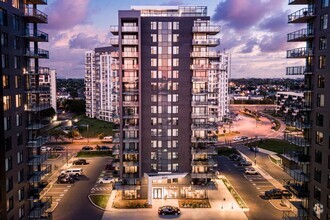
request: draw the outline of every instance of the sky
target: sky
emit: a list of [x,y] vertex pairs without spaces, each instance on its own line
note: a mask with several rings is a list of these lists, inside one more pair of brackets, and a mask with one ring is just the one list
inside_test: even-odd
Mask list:
[[300,59],[286,59],[286,50],[301,47],[305,44],[286,43],[287,34],[305,27],[300,25],[287,24],[288,15],[304,6],[288,6],[288,0],[78,0],[48,0],[48,5],[39,7],[39,9],[48,15],[48,24],[40,24],[39,29],[49,34],[49,43],[40,43],[40,48],[50,50],[50,60],[41,60],[41,65],[56,69],[59,78],[84,78],[84,52],[99,47],[109,46],[110,26],[118,24],[118,10],[129,10],[131,5],[196,5],[207,6],[209,15],[213,24],[220,25],[221,29],[219,36],[222,44],[216,49],[230,53],[231,59],[230,78],[281,78],[286,77],[285,72],[287,66],[295,66],[304,65],[304,61]]

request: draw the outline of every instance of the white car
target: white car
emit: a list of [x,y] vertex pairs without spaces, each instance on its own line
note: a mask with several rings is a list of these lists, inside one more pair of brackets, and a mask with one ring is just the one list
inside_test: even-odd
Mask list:
[[102,183],[100,184],[105,183],[114,183],[115,181],[116,180],[112,177],[102,177],[104,178],[100,178],[98,181],[98,183]]
[[259,173],[253,168],[248,168],[245,170],[245,174],[253,175],[257,175]]
[[51,149],[51,147],[42,146],[40,149],[42,150],[40,151],[50,151]]
[[236,136],[232,139],[235,141],[239,141],[242,140],[242,137],[238,136]]

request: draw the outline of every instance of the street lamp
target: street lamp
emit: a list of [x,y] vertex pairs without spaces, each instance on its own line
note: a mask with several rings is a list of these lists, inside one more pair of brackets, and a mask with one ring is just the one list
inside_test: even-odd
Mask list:
[[87,124],[87,135],[88,133],[87,139],[88,144],[89,142],[89,124]]

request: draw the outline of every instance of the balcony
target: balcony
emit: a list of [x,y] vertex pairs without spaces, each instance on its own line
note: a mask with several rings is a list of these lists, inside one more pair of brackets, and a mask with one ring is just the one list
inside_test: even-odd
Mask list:
[[123,140],[123,142],[128,143],[139,142],[139,138],[137,137],[124,137]]
[[122,39],[121,41],[122,45],[138,45],[138,39]]
[[215,58],[219,57],[219,53],[218,53],[215,51],[209,51],[207,52],[191,52],[190,57],[195,58]]
[[302,153],[303,152],[288,152],[282,155],[284,156],[291,161],[293,161],[300,165],[305,164],[309,164],[310,160],[310,156]]
[[24,15],[27,21],[31,23],[47,23],[48,21],[48,16],[44,13],[40,11],[39,10],[32,7],[26,7],[24,11]]
[[46,104],[28,104],[24,106],[25,111],[34,112],[38,112],[49,108],[52,106],[48,103]]
[[122,52],[122,57],[125,58],[137,58],[139,55],[139,53],[137,52]]
[[190,69],[193,70],[216,70],[220,69],[220,65],[218,64],[192,64],[191,66],[190,64]]
[[136,160],[124,160],[123,163],[123,167],[132,166],[139,166],[139,162]]
[[217,161],[213,159],[208,159],[208,158],[206,159],[193,159],[191,165],[194,166],[201,166],[216,167],[218,166],[218,162]]
[[194,33],[206,33],[215,35],[219,33],[220,31],[220,26],[214,25],[202,25],[198,26],[193,26],[192,31]]
[[110,53],[111,57],[114,58],[118,58],[119,56],[119,55],[118,51],[114,51]]
[[123,118],[124,119],[138,118],[139,116],[139,114],[137,113],[124,113]]
[[39,50],[37,51],[27,49],[24,55],[27,57],[32,58],[47,59],[49,59],[49,51],[41,49],[37,49]]
[[201,46],[216,46],[220,44],[220,39],[218,38],[205,38],[203,39],[193,39],[192,41],[192,45]]
[[123,89],[123,94],[126,95],[134,95],[139,93],[139,92],[138,88],[134,89]]
[[139,130],[139,125],[124,125],[123,130]]
[[123,154],[131,155],[134,154],[135,155],[139,153],[139,150],[137,149],[124,149],[123,152]]
[[[123,173],[122,176],[124,178],[139,178],[139,174],[137,173]],[[138,186],[133,186],[136,187]]]
[[311,140],[310,138],[306,138],[302,135],[296,134],[285,133],[284,135],[284,139],[291,143],[301,147],[308,147],[312,146],[310,144]]
[[47,0],[27,0],[27,4],[32,4],[43,5],[47,5]]
[[287,34],[287,42],[303,42],[311,39],[314,38],[314,33],[313,29],[300,29],[300,30]]
[[40,137],[34,138],[36,139],[29,140],[26,146],[27,147],[32,148],[36,148],[40,147],[46,143],[48,138],[46,137],[38,136]]
[[46,210],[50,208],[51,206],[52,201],[52,197],[44,197],[38,201],[33,203],[33,207],[28,216],[28,218],[35,219],[49,219],[48,213],[46,213]]
[[139,69],[139,65],[135,64],[123,64],[122,67],[123,70],[138,70]]
[[118,37],[111,37],[110,40],[110,44],[113,46],[118,46],[119,45],[119,41]]
[[30,176],[28,181],[31,183],[40,183],[41,181],[45,176],[46,175],[50,173],[51,171],[51,163],[50,165],[46,165],[46,166],[43,170],[39,171],[34,171],[31,176]]
[[139,101],[124,101],[122,102],[123,104],[122,103],[123,107],[130,107],[139,106]]
[[38,30],[34,31],[31,27],[31,29],[26,29],[23,37],[24,37],[29,40],[31,41],[42,42],[48,42],[48,34],[44,32]]
[[50,87],[48,86],[41,86],[37,87],[35,86],[31,86],[25,89],[27,90],[25,91],[26,93],[39,94],[49,94],[50,92]]
[[302,47],[303,48],[298,48],[290,50],[287,50],[287,58],[307,58],[311,56],[313,56],[313,50],[312,48]]
[[111,69],[114,70],[119,70],[119,64],[111,64]]
[[206,173],[191,173],[191,178],[206,179],[212,179],[217,178],[217,175],[213,172],[210,172]]
[[203,124],[199,124],[195,123],[196,124],[192,124],[191,127],[192,130],[217,130],[218,126],[215,124],[207,123]]
[[117,25],[110,25],[110,32],[114,35],[118,35],[119,29]]
[[191,154],[194,155],[202,155],[200,154],[207,155],[217,155],[217,150],[216,152],[215,148],[210,146],[211,147],[200,148],[202,147],[192,148],[191,150]]
[[41,155],[36,155],[30,158],[29,159],[27,164],[30,165],[34,166],[38,166],[40,165],[47,160],[49,155],[47,154],[49,153],[45,153]]
[[291,5],[298,5],[307,4],[311,1],[307,0],[289,0],[288,4]]
[[192,142],[197,143],[215,143],[219,140],[218,139],[217,137],[192,137],[191,140]]
[[201,94],[205,95],[208,94],[208,89],[204,88],[205,89],[192,89],[192,94],[197,95],[201,95]]
[[286,75],[304,75],[313,74],[314,69],[313,67],[301,66],[295,66],[293,67],[287,67],[286,70]]
[[134,33],[138,32],[138,26],[122,26],[121,29],[122,32],[127,33]]
[[288,16],[288,23],[305,23],[309,21],[309,20],[314,18],[315,17],[316,17],[314,8],[303,8],[289,15]]
[[35,68],[33,67],[29,67],[25,69],[23,69],[23,74],[30,75],[49,75],[49,68],[47,67],[39,67]]
[[198,106],[205,105],[203,106],[208,105],[211,103],[209,101],[205,100],[192,100],[191,104],[193,105],[191,106]]
[[206,112],[201,112],[199,113],[191,113],[191,117],[194,119],[207,118],[205,119],[209,118],[209,114]]
[[39,130],[47,126],[47,124],[43,124],[35,122],[36,123],[29,123],[26,128],[28,130]]

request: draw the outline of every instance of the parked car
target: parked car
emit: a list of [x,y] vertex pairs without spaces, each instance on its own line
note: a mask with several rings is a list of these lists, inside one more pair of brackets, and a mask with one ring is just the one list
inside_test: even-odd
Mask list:
[[65,148],[62,146],[56,146],[52,148],[54,149],[52,150],[57,151],[64,151]]
[[228,157],[232,160],[235,161],[237,161],[242,158],[242,156],[237,154],[232,154]]
[[51,149],[51,147],[42,146],[40,149],[42,150],[40,151],[50,151]]
[[88,164],[86,160],[87,159],[79,159],[74,161],[73,160],[73,165],[84,165]]
[[242,140],[242,137],[240,136],[236,136],[232,139],[235,141],[239,141]]
[[76,140],[80,140],[85,138],[82,136],[78,136],[73,138]]
[[114,168],[112,164],[107,164],[106,163],[105,170],[114,170]]
[[288,198],[292,198],[292,194],[287,190],[283,190],[276,188],[266,191],[265,192],[265,198],[268,199],[282,199],[282,197]]
[[250,150],[254,152],[259,152],[259,148],[257,147],[249,147]]
[[253,164],[249,161],[243,160],[241,160],[238,165],[239,166],[250,166]]
[[113,137],[111,136],[106,136],[101,140],[104,142],[108,142],[112,143],[113,139]]
[[84,146],[83,145],[82,150],[87,150],[85,151],[89,150],[93,150],[93,147],[89,146]]
[[66,184],[71,183],[69,184],[74,183],[75,179],[69,175],[65,174],[66,173],[61,173],[58,177],[56,184],[57,183],[61,183]]
[[71,168],[69,169],[68,169],[65,171],[67,174],[72,175],[79,176],[83,174],[83,169],[81,168]]
[[98,183],[102,183],[100,184],[105,183],[114,183],[115,181],[116,180],[112,177],[102,177],[104,178],[100,178],[98,181]]
[[180,215],[181,213],[180,209],[178,207],[172,206],[161,206],[163,207],[159,207],[158,212],[159,215]]
[[110,147],[108,146],[102,146],[98,149],[103,150],[110,150]]
[[252,168],[246,168],[244,173],[250,175],[257,175],[258,173],[255,169],[251,167]]

